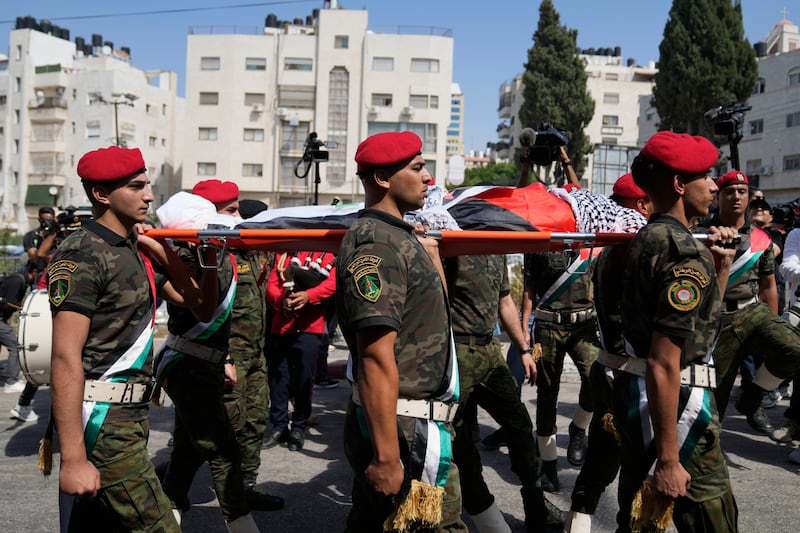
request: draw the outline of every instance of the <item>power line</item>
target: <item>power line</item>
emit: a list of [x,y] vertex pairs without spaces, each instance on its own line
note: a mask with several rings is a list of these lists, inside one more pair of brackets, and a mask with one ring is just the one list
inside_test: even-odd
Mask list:
[[[253,3],[206,7],[180,8],[160,10],[120,13],[114,13],[91,15],[82,15],[59,17],[52,17],[48,20],[55,21],[80,20],[123,17],[181,13],[228,9],[249,8],[288,4],[294,4],[309,3],[313,0],[285,0],[283,1],[261,2]],[[12,20],[0,20],[0,24],[16,23],[16,19]]]

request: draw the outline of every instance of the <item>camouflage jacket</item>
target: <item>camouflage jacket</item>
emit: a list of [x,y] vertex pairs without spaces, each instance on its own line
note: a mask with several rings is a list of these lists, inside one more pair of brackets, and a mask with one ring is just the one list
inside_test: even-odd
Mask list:
[[604,350],[612,354],[625,355],[624,340],[622,330],[621,302],[623,287],[623,276],[625,265],[625,258],[626,246],[608,246],[601,252],[596,262],[593,274],[593,297],[597,315],[600,343]]
[[636,356],[646,358],[650,351],[652,332],[656,331],[685,340],[681,360],[681,367],[705,358],[713,348],[719,332],[721,301],[712,254],[703,244],[693,238],[689,230],[677,220],[667,215],[660,214],[652,217],[649,222],[632,240],[627,251],[622,300],[622,321],[625,338],[632,346]]
[[424,399],[438,396],[447,385],[449,367],[451,363],[450,342],[449,311],[442,281],[431,259],[414,234],[413,227],[397,218],[377,210],[364,209],[344,237],[337,259],[337,286],[336,299],[339,322],[352,355],[352,377],[357,378],[359,355],[356,342],[356,332],[374,326],[386,326],[397,332],[394,349],[399,375],[399,398]]
[[265,282],[258,283],[263,267],[263,256],[259,252],[242,250],[233,250],[233,254],[236,258],[238,278],[236,295],[232,312],[232,320],[230,336],[230,352],[259,355],[263,352],[265,338],[266,302],[264,288]]
[[510,293],[505,255],[487,256],[463,256],[447,259],[444,264],[451,310],[453,333],[464,335],[484,336],[492,333],[497,322],[499,297]]
[[545,303],[538,301],[557,281],[570,266],[575,258],[563,252],[541,252],[525,255],[525,264],[524,268],[526,283],[535,282],[537,301],[537,306],[552,311],[570,311],[587,309],[593,307],[591,280],[594,261],[590,262],[584,272],[573,281],[558,291],[555,298]]

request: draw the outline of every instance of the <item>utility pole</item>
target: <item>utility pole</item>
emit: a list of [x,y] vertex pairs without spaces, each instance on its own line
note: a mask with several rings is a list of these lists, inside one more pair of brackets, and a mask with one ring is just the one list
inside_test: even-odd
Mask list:
[[102,96],[98,97],[96,101],[105,104],[114,106],[115,146],[121,146],[121,143],[119,131],[118,108],[121,105],[134,107],[134,102],[138,97],[135,95],[128,93],[123,94],[119,93],[112,93],[112,100],[105,100]]

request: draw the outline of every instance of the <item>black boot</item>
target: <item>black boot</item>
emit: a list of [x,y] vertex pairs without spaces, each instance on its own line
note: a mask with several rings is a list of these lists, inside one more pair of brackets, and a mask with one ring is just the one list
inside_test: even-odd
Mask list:
[[560,485],[557,473],[557,460],[550,461],[541,461],[541,470],[539,478],[541,489],[547,492],[558,492],[560,489]]
[[527,530],[540,532],[549,531],[561,531],[564,525],[564,513],[546,498],[541,488],[534,487],[521,489],[525,514],[525,525]]
[[578,427],[574,423],[570,423],[569,430],[570,441],[567,450],[567,458],[570,464],[576,466],[580,466],[584,463],[587,446],[586,431]]
[[257,472],[248,472],[243,474],[243,478],[245,487],[245,495],[249,506],[252,510],[259,511],[275,511],[284,508],[284,499],[280,497],[271,495],[257,486],[256,482]]
[[753,383],[749,383],[742,387],[742,392],[735,405],[736,409],[741,413],[745,415],[748,423],[757,432],[769,435],[775,430],[761,404],[765,391],[761,388]]

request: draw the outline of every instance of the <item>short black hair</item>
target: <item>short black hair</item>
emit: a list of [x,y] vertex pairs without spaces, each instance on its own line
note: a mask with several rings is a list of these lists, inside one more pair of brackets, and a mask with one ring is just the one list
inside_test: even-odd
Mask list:
[[40,207],[38,211],[38,215],[40,216],[44,214],[49,214],[53,216],[55,216],[55,212],[54,208],[47,206],[42,206],[44,207]]

